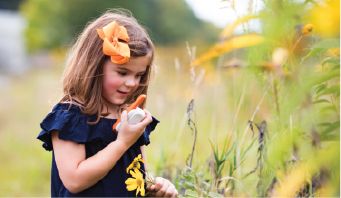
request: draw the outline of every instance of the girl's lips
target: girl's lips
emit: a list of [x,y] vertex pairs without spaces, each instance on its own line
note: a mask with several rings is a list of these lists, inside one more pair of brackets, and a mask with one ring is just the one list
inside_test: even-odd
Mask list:
[[124,95],[128,95],[129,92],[126,92],[117,90],[117,92]]

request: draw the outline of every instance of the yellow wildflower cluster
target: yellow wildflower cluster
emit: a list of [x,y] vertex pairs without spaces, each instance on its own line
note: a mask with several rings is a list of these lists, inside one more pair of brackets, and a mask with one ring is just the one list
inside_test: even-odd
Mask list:
[[140,196],[145,196],[145,187],[143,175],[140,170],[141,166],[139,162],[144,163],[144,162],[140,153],[127,168],[126,171],[126,172],[130,174],[132,177],[127,179],[125,182],[127,190],[130,191],[136,190],[136,197],[140,192]]

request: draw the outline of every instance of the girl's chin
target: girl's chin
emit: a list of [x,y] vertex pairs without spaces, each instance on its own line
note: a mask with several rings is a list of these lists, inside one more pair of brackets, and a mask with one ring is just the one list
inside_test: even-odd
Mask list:
[[124,104],[124,100],[114,100],[116,101],[112,101],[111,104],[114,105],[120,105]]
[[127,99],[127,97],[119,96],[114,96],[116,97],[111,96],[113,97],[107,98],[107,102],[111,104],[112,105],[121,105],[125,103]]
[[112,100],[111,103],[115,105],[120,105],[124,104],[124,103],[126,100],[126,98],[116,98]]

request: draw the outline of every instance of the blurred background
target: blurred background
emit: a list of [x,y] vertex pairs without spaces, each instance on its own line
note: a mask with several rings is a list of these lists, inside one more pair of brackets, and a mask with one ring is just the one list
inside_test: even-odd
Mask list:
[[51,153],[44,150],[36,137],[40,131],[40,123],[62,95],[61,77],[67,52],[86,23],[100,15],[109,8],[124,8],[130,10],[140,23],[145,26],[156,46],[156,56],[155,69],[150,87],[147,107],[161,122],[151,136],[151,143],[147,148],[147,162],[151,173],[169,178],[176,184],[182,196],[205,197],[238,196],[336,196],[340,195],[339,132],[340,117],[339,94],[339,39],[340,20],[339,1],[333,0],[244,0],[240,1],[228,0],[203,1],[187,0],[166,1],[154,0],[100,0],[61,0],[57,1],[39,0],[0,0],[0,122],[0,196],[50,196],[50,184]]

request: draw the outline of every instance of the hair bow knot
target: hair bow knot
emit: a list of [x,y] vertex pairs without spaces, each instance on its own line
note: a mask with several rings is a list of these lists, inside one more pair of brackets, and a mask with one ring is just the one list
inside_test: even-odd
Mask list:
[[97,29],[97,32],[99,36],[103,41],[103,53],[111,57],[111,61],[114,63],[119,64],[123,64],[129,61],[130,55],[130,49],[128,45],[129,39],[129,37],[127,31],[125,27],[120,25],[115,21],[113,21],[105,26],[101,29]]

